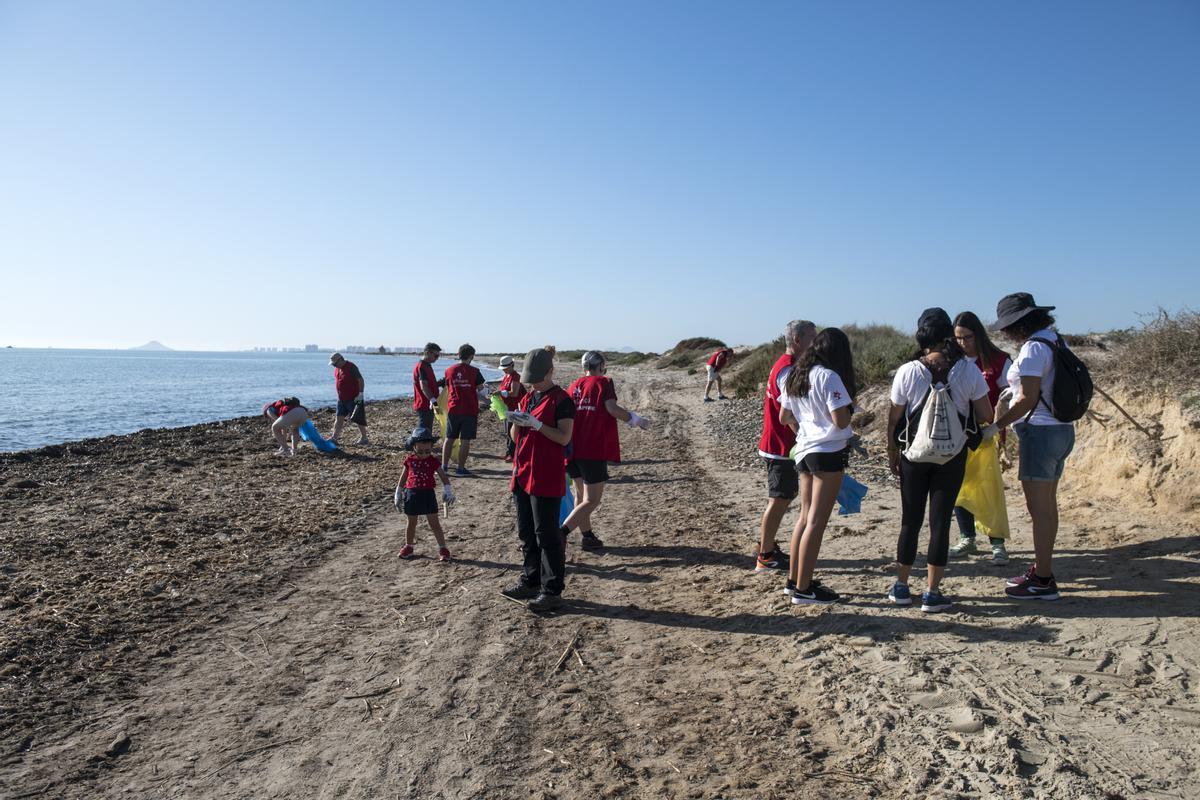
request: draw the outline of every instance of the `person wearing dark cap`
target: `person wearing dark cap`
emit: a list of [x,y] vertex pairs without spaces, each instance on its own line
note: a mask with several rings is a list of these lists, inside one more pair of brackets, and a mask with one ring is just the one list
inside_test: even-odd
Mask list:
[[576,407],[570,395],[554,383],[553,355],[542,347],[527,353],[520,381],[528,388],[516,410],[508,415],[513,424],[511,435],[516,446],[510,487],[516,507],[518,532],[522,546],[523,574],[513,586],[501,592],[512,600],[528,600],[529,609],[536,612],[551,611],[561,606],[565,579],[565,551],[559,528],[560,507],[566,491],[565,451],[572,437]]
[[1020,350],[1008,373],[1008,385],[1014,391],[1010,407],[995,420],[999,428],[1012,424],[1019,441],[1019,461],[1018,474],[1031,518],[1036,560],[1023,575],[1009,579],[1006,594],[1017,599],[1058,600],[1059,591],[1052,569],[1052,556],[1058,529],[1057,489],[1066,460],[1075,445],[1074,423],[1061,421],[1055,414],[1053,403],[1055,376],[1055,347],[1067,348],[1053,327],[1055,320],[1050,313],[1056,306],[1038,306],[1031,294],[1020,292],[1004,296],[997,305],[997,320],[988,328],[1003,332],[1010,340],[1020,345]]
[[[944,461],[920,459],[909,447],[929,402],[934,402],[934,391],[945,386],[949,395],[949,413],[957,413],[963,430],[973,409],[977,427],[991,421],[993,412],[984,375],[955,341],[952,320],[942,308],[929,308],[920,315],[915,336],[919,351],[896,371],[890,393],[891,407],[888,426],[888,454],[891,471],[900,478],[902,516],[897,548],[897,577],[887,597],[897,606],[908,607],[913,603],[908,583],[917,552],[919,538],[928,506],[930,535],[927,559],[927,587],[922,595],[921,611],[940,612],[952,607],[952,602],[939,589],[947,563],[953,511],[964,476],[968,449],[965,438],[957,442],[961,449]],[[902,443],[906,445],[904,454],[899,448]]]

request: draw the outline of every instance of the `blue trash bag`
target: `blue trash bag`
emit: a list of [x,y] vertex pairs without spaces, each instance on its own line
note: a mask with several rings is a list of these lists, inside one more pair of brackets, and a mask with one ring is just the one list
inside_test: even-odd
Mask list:
[[574,509],[574,501],[570,486],[570,481],[568,477],[566,492],[560,504],[560,527],[564,524],[567,518]]
[[841,486],[837,498],[839,506],[838,515],[845,515],[857,513],[861,511],[862,500],[868,492],[868,487],[858,482],[848,474],[844,474]]
[[327,453],[337,451],[338,448],[336,444],[323,438],[316,428],[311,419],[307,420],[299,427],[298,432],[303,440],[311,443],[317,451]]

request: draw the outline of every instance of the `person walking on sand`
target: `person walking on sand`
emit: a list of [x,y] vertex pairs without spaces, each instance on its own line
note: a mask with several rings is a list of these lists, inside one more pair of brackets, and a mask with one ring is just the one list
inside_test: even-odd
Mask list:
[[521,399],[518,410],[508,416],[513,422],[511,435],[516,444],[510,489],[514,498],[518,532],[522,547],[523,563],[522,575],[514,585],[501,591],[503,595],[517,601],[527,600],[529,609],[536,612],[552,611],[562,605],[561,595],[565,585],[565,552],[559,526],[560,505],[567,489],[563,455],[572,437],[576,408],[569,394],[554,383],[554,366],[552,353],[540,348],[528,352],[520,378],[529,390]]
[[648,429],[651,424],[649,420],[619,405],[613,380],[606,376],[606,360],[599,351],[587,351],[581,358],[584,376],[573,382],[567,390],[575,405],[576,411],[570,456],[566,466],[567,475],[571,478],[575,489],[575,506],[560,528],[565,547],[572,529],[580,528],[583,550],[599,550],[604,544],[595,534],[591,518],[601,504],[606,483],[609,479],[608,463],[620,463],[620,446],[617,421],[624,421],[632,428]]
[[446,369],[444,377],[448,394],[446,437],[442,452],[442,469],[448,471],[455,439],[459,441],[459,451],[455,476],[468,477],[472,474],[465,467],[471,444],[476,437],[480,408],[479,387],[486,383],[480,370],[471,365],[476,350],[469,344],[464,344],[457,350],[458,363]]
[[[511,355],[501,357],[499,364],[504,375],[500,382],[497,393],[502,399],[509,412],[517,410],[521,399],[526,389],[520,381],[520,376],[515,366],[515,360]],[[511,436],[512,422],[506,418],[503,424],[506,446],[504,460],[507,464],[512,462],[515,449],[515,444]]]
[[[957,315],[954,321],[954,334],[955,340],[968,359],[973,359],[983,375],[988,388],[988,398],[992,408],[996,408],[1001,393],[1007,386],[1007,373],[1012,364],[1010,356],[993,343],[979,317],[970,310]],[[978,553],[976,545],[976,527],[974,515],[965,508],[956,505],[954,512],[959,529],[959,541],[949,548],[949,557],[957,558]],[[1008,561],[1005,538],[989,536],[993,565],[1006,565]],[[968,468],[978,453],[972,450],[967,456]],[[1006,434],[1002,429],[999,435],[1002,444]]]
[[[895,606],[912,606],[909,582],[927,506],[929,510],[930,538],[927,559],[927,587],[922,596],[921,611],[940,612],[952,607],[952,600],[940,591],[948,556],[951,516],[963,480],[969,447],[965,435],[958,443],[961,449],[947,461],[910,459],[923,416],[937,410],[935,392],[943,386],[948,390],[951,408],[946,413],[957,413],[962,431],[970,428],[969,417],[973,409],[976,430],[992,420],[993,413],[984,376],[971,359],[966,358],[954,338],[954,329],[948,314],[942,308],[930,308],[919,317],[915,338],[920,352],[896,371],[890,393],[888,453],[890,470],[900,478],[902,516],[897,548],[897,577],[887,597]],[[954,428],[947,421],[946,430]]]
[[1031,519],[1036,560],[1023,575],[1009,579],[1005,594],[1016,599],[1058,600],[1060,592],[1051,565],[1059,524],[1057,488],[1075,441],[1074,421],[1085,412],[1090,390],[1074,395],[1076,404],[1071,409],[1056,402],[1056,380],[1070,380],[1081,390],[1076,374],[1057,375],[1056,363],[1066,360],[1082,368],[1054,327],[1053,306],[1037,306],[1031,294],[1022,292],[1004,296],[997,305],[997,320],[989,328],[1003,332],[1011,341],[1020,344],[1020,350],[1007,375],[1009,385],[1013,390],[1012,405],[996,421],[996,426],[1002,428],[1012,424],[1019,443],[1018,475]]
[[274,455],[281,456],[293,456],[300,442],[299,427],[310,418],[310,414],[296,397],[286,397],[264,405],[262,411],[263,415],[270,421],[272,434],[279,447]]
[[397,555],[403,560],[414,556],[415,534],[420,516],[425,516],[439,548],[438,559],[443,562],[449,562],[451,558],[439,519],[439,507],[435,492],[436,479],[440,478],[444,502],[448,506],[454,503],[455,499],[449,478],[432,451],[436,438],[429,428],[417,428],[408,440],[407,445],[413,452],[405,458],[394,497],[396,507],[407,517],[406,542]]
[[838,328],[825,328],[816,336],[811,346],[798,357],[791,371],[780,379],[780,421],[796,434],[795,460],[798,465],[802,516],[796,523],[791,540],[789,574],[784,590],[794,604],[832,604],[841,598],[813,577],[825,529],[837,498],[847,464],[853,432],[851,422],[857,386],[849,338]]
[[[760,535],[754,572],[789,571],[788,556],[778,547],[776,535],[786,510],[799,493],[799,474],[790,454],[796,440],[795,432],[780,421],[781,395],[780,382],[791,369],[796,359],[808,349],[817,333],[815,324],[807,320],[792,320],[785,329],[786,352],[777,359],[769,374],[764,400],[762,433],[758,450],[767,467],[767,485],[768,501],[760,522]],[[802,505],[799,516],[804,517],[804,509]]]
[[337,444],[345,423],[348,418],[355,422],[360,432],[359,445],[369,445],[367,433],[364,399],[365,382],[357,366],[343,357],[341,353],[335,352],[330,357],[330,363],[334,368],[337,402],[334,428],[329,440]]
[[417,427],[431,431],[434,430],[434,411],[440,391],[432,366],[440,357],[441,349],[438,344],[430,342],[425,345],[421,359],[415,364],[412,375],[413,387],[413,408],[417,416]]
[[721,347],[710,356],[706,365],[707,378],[703,398],[704,402],[713,402],[710,394],[712,387],[716,385],[719,400],[729,399],[723,394],[721,372],[733,358],[733,349],[726,347]]

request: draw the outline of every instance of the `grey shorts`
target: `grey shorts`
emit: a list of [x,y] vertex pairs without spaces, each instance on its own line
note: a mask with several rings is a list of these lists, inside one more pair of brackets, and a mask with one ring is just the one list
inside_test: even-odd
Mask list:
[[1072,451],[1075,441],[1075,430],[1073,424],[1035,425],[1021,422],[1012,426],[1019,439],[1019,459],[1018,476],[1020,481],[1055,481],[1062,477],[1066,459]]

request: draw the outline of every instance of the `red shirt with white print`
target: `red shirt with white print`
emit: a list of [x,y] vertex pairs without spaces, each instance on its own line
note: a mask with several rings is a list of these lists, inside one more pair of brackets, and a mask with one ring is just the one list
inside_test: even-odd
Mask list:
[[437,472],[440,462],[432,453],[428,456],[422,456],[415,454],[408,455],[402,464],[408,471],[405,485],[406,489],[435,489],[437,484]]
[[576,413],[571,445],[573,459],[597,460],[620,463],[620,447],[617,421],[607,410],[605,401],[617,399],[613,381],[605,376],[585,376],[572,383],[568,391],[576,406]]

